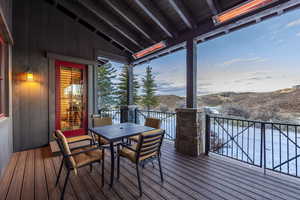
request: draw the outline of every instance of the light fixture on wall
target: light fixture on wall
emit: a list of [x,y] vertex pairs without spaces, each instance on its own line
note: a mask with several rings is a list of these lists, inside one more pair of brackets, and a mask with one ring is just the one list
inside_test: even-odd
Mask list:
[[29,81],[34,81],[34,75],[31,69],[29,68],[26,73],[26,80]]
[[213,17],[213,20],[216,25],[218,25],[224,22],[228,21],[232,19],[246,14],[251,12],[255,10],[266,6],[279,0],[249,0],[232,8]]

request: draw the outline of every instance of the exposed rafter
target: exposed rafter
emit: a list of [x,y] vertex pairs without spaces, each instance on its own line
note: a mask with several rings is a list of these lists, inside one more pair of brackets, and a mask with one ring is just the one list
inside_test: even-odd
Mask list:
[[216,0],[206,0],[207,3],[213,15],[216,15],[221,12],[220,7],[217,2]]
[[175,37],[176,35],[175,33],[165,18],[151,1],[134,0],[135,3],[151,18],[169,37]]
[[126,38],[124,38],[124,37],[109,26],[100,22],[96,17],[91,15],[91,13],[87,12],[86,12],[79,6],[76,3],[65,0],[59,0],[56,2],[60,5],[61,5],[77,15],[78,18],[82,19],[90,24],[96,28],[96,30],[102,33],[122,47],[131,53],[133,53],[139,50],[139,47],[138,47]]
[[115,0],[104,0],[104,2],[108,5],[117,13],[121,16],[129,23],[138,31],[143,34],[144,37],[147,38],[150,43],[154,43],[156,42],[151,35],[151,32],[148,27],[146,27],[144,22],[139,18],[136,16],[131,12],[129,12],[129,8],[124,5],[123,1]]
[[195,28],[196,27],[196,23],[195,22],[187,10],[185,6],[181,0],[168,0],[171,5],[173,8],[175,10],[182,20],[186,25],[188,27],[191,29]]
[[216,37],[220,35],[228,33],[242,28],[249,25],[260,22],[271,17],[276,16],[289,11],[294,9],[292,8],[300,8],[300,0],[290,0],[284,2],[280,1],[276,2],[272,7],[266,8],[253,13],[250,15],[238,20],[231,22],[220,27],[214,25],[213,21],[210,19],[205,21],[199,26],[196,29],[187,31],[183,33],[177,38],[173,39],[173,38],[166,40],[167,47],[152,54],[148,55],[143,58],[131,61],[134,66],[135,65],[152,60],[156,58],[166,54],[169,50],[177,46],[181,46],[186,41],[191,38],[195,38],[196,41],[204,41],[207,39]]
[[141,43],[141,39],[136,36],[137,35],[133,33],[128,30],[128,27],[125,27],[124,24],[117,19],[110,13],[99,7],[99,5],[95,3],[91,0],[83,0],[78,2],[82,3],[81,4],[93,13],[98,17],[104,21],[117,31],[123,35],[125,37],[138,46],[142,49],[149,45],[145,45]]

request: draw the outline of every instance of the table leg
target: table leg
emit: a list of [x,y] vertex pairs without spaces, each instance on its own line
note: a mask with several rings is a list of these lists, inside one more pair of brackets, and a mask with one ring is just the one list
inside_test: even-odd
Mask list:
[[114,163],[114,159],[115,161],[114,156],[114,147],[113,142],[110,142],[111,157],[111,176],[110,187],[114,186],[113,185],[114,177],[114,168],[115,170]]

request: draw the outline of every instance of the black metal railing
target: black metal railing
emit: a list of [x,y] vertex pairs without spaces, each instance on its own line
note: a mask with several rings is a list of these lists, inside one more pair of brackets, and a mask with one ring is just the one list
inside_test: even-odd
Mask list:
[[171,140],[175,140],[176,136],[176,113],[174,112],[168,112],[154,111],[138,110],[137,108],[136,112],[135,116],[136,116],[135,122],[139,124],[144,124],[147,117],[156,118],[161,120],[161,128],[165,130],[165,139]]
[[114,110],[99,110],[99,115],[102,117],[111,117],[113,122],[113,124],[117,124],[120,123],[120,117],[121,119],[120,110],[116,110],[118,109]]
[[285,174],[299,177],[299,168],[298,164],[300,155],[300,146],[299,139],[300,125],[292,124],[267,122],[241,119],[229,117],[206,115],[206,153],[210,152],[235,159],[253,165]]

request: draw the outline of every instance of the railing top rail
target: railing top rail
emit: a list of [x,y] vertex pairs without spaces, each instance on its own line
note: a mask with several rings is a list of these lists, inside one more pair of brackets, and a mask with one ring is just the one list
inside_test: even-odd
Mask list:
[[148,110],[150,111],[146,110],[142,110],[138,109],[136,110],[142,112],[156,113],[169,114],[176,114],[176,112],[164,112],[160,111]]
[[211,114],[205,114],[208,116],[212,118],[225,119],[230,120],[234,120],[247,122],[256,123],[262,123],[268,125],[268,124],[271,125],[275,125],[292,126],[300,126],[300,124],[285,123],[277,122],[265,121],[253,120],[247,119],[231,116]]

